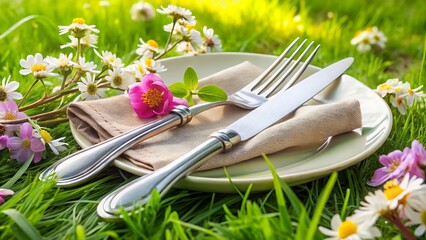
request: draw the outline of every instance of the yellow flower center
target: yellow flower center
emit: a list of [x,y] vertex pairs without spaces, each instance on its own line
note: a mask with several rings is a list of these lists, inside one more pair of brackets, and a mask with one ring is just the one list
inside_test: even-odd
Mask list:
[[17,119],[15,115],[9,112],[6,112],[5,115],[4,119],[7,120],[16,120]]
[[110,63],[112,63],[116,60],[112,57],[108,57],[110,58],[107,58],[107,61]]
[[382,85],[381,83],[378,87],[378,90],[383,90],[388,91],[392,89],[392,86],[390,84],[384,83]]
[[31,143],[30,139],[24,139],[22,142],[22,146],[25,148],[30,148],[31,144]]
[[196,25],[190,24],[186,24],[185,27],[187,28],[188,32],[189,32],[196,27],[194,26]]
[[401,194],[404,190],[400,187],[399,182],[397,179],[394,179],[389,181],[384,184],[384,193],[387,199],[388,200],[392,200]]
[[82,18],[74,18],[72,22],[74,24],[85,24],[85,20]]
[[373,28],[372,27],[368,27],[364,30],[368,32],[373,32]]
[[369,44],[370,42],[368,38],[365,38],[361,41],[365,44]]
[[407,93],[411,95],[414,95],[415,92],[410,88],[408,90],[407,88]]
[[393,90],[396,92],[398,92],[402,90],[402,88],[401,87],[397,87]]
[[158,49],[158,47],[159,47],[157,42],[154,40],[149,40],[145,43],[148,45],[152,47],[153,48]]
[[123,82],[123,81],[122,77],[118,75],[116,75],[113,79],[113,83],[117,86],[121,86]]
[[143,74],[144,74],[145,71],[142,65],[141,64],[137,64],[138,69],[142,75]]
[[355,36],[359,36],[363,31],[359,30],[355,33]]
[[153,67],[152,66],[153,59],[149,58],[146,58],[145,61],[145,65],[149,67]]
[[33,66],[32,64],[31,71],[34,72],[38,72],[47,70],[47,69],[46,65],[42,64],[34,64]]
[[394,169],[397,169],[400,164],[401,163],[395,160],[392,160],[392,162],[389,167],[390,167],[390,168],[392,172],[396,170]]
[[7,99],[8,95],[6,89],[2,86],[0,86],[0,100],[1,102],[5,102]]
[[51,135],[46,131],[45,130],[41,130],[40,133],[41,136],[46,143],[50,143],[52,139]]
[[426,225],[426,210],[423,210],[420,215],[420,219],[423,225]]
[[87,93],[91,95],[95,95],[97,92],[98,86],[94,83],[91,83],[87,84]]
[[338,231],[338,236],[343,239],[357,232],[357,225],[351,221],[350,220],[346,220],[339,226]]
[[155,89],[149,89],[148,91],[142,94],[142,101],[147,104],[150,108],[156,107],[160,105],[162,101],[162,94],[159,90]]

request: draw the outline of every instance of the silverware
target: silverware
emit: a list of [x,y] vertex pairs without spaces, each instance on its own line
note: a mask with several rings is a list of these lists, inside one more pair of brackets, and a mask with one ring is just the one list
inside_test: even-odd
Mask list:
[[296,109],[308,100],[313,97],[341,75],[353,62],[353,58],[346,58],[325,68],[310,76],[294,86],[271,97],[268,102],[260,106],[224,129],[212,134],[211,138],[181,157],[162,168],[135,180],[117,189],[102,199],[97,208],[97,212],[100,217],[106,220],[120,219],[120,208],[124,208],[124,210],[130,212],[132,211],[143,210],[143,206],[150,198],[152,191],[157,190],[162,197],[172,187],[175,182],[195,169],[211,157],[221,152],[231,149],[233,145],[251,138]]
[[[57,177],[56,186],[68,187],[77,185],[87,181],[94,177],[104,168],[125,151],[135,144],[176,126],[182,126],[191,121],[193,116],[212,108],[220,105],[231,104],[248,109],[253,109],[261,105],[267,101],[291,74],[296,68],[312,46],[313,42],[301,53],[297,60],[292,61],[306,43],[305,39],[300,45],[280,67],[281,63],[299,39],[295,39],[289,46],[268,69],[263,72],[259,77],[237,92],[229,96],[227,101],[204,103],[188,108],[184,106],[179,106],[172,110],[172,113],[158,120],[153,121],[136,129],[92,146],[70,155],[58,161],[43,171],[40,175],[41,180]],[[312,52],[307,59],[282,89],[288,89],[300,76],[309,64],[319,48],[319,44]],[[289,68],[284,72],[287,67]]]

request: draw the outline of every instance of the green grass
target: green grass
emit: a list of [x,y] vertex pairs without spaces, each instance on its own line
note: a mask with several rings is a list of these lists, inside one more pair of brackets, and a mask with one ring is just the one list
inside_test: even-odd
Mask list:
[[[333,214],[350,215],[370,189],[366,184],[379,164],[377,160],[380,155],[409,146],[414,138],[426,144],[425,109],[415,106],[404,116],[393,109],[394,119],[392,132],[384,145],[371,156],[360,163],[330,177],[330,185],[327,185],[328,177],[290,188],[280,181],[275,181],[275,189],[264,193],[223,194],[186,191],[174,189],[164,199],[153,197],[145,212],[128,217],[124,222],[112,223],[103,222],[96,215],[96,205],[101,198],[116,187],[129,181],[135,177],[114,168],[108,169],[92,182],[82,187],[69,189],[57,189],[53,183],[42,183],[37,180],[37,174],[51,164],[66,155],[79,149],[71,134],[67,122],[52,128],[53,137],[66,136],[66,140],[70,145],[69,150],[59,156],[48,154],[42,162],[32,165],[9,187],[17,193],[0,206],[0,239],[26,239],[40,236],[46,239],[205,239],[304,239],[307,235],[317,238],[322,237],[316,227],[316,221],[327,227]],[[224,51],[235,52],[239,51],[263,53],[276,55],[283,50],[288,42],[296,36],[306,37],[320,43],[322,47],[313,64],[321,67],[347,56],[355,56],[355,63],[347,72],[371,88],[391,78],[399,78],[416,86],[426,84],[425,41],[426,4],[422,0],[402,1],[395,0],[383,1],[372,0],[368,1],[349,0],[345,1],[299,1],[295,0],[279,1],[232,1],[228,0],[218,1],[170,1],[152,0],[152,4],[157,7],[171,3],[191,9],[197,18],[199,26],[207,25],[213,27],[223,41]],[[19,60],[37,52],[47,55],[58,56],[60,51],[59,46],[67,42],[67,37],[58,35],[57,25],[68,25],[74,17],[84,17],[89,24],[95,24],[100,31],[98,49],[115,52],[128,64],[132,57],[140,36],[146,40],[153,38],[164,44],[167,36],[161,27],[170,20],[159,15],[152,21],[144,23],[135,23],[130,19],[129,10],[133,1],[111,1],[111,7],[100,8],[97,1],[65,0],[61,1],[41,0],[8,1],[0,0],[0,78],[10,76],[21,83],[20,90],[27,89],[32,79],[19,75]],[[385,51],[360,53],[349,43],[356,31],[375,24],[389,39]],[[1,151],[0,156],[0,186],[9,181],[22,166],[9,159],[7,152]],[[383,234],[388,239],[399,233],[394,227],[384,222],[378,222]],[[301,16],[301,21],[295,24],[292,19],[297,14]],[[93,6],[88,10],[82,7],[87,1]],[[329,186],[331,192],[322,190]],[[16,24],[16,28],[6,31]]]

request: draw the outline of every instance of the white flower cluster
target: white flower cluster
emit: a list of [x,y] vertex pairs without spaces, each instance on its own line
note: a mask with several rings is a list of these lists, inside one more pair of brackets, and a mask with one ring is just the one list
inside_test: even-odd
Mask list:
[[386,183],[383,190],[377,190],[373,193],[369,193],[365,198],[365,201],[361,202],[361,207],[356,210],[354,214],[348,217],[343,221],[337,213],[331,220],[331,230],[321,226],[318,228],[323,234],[330,237],[326,239],[372,239],[381,237],[381,232],[375,225],[379,217],[384,217],[391,221],[398,217],[398,223],[402,223],[406,226],[418,226],[413,233],[419,237],[425,234],[426,230],[426,220],[424,217],[426,213],[426,187],[422,178],[412,177],[407,173],[400,182],[394,179]]
[[379,31],[377,27],[373,26],[374,27],[368,27],[364,30],[360,31],[358,31],[353,39],[351,39],[351,44],[357,46],[357,50],[361,52],[365,52],[369,51],[375,46],[380,47],[378,48],[384,49],[387,41],[387,37],[385,36],[383,32]]
[[414,89],[411,88],[410,83],[406,82],[404,83],[396,79],[389,79],[384,83],[380,84],[375,91],[383,98],[390,95],[391,104],[398,109],[401,114],[405,115],[407,106],[413,106],[414,102],[423,98],[426,96],[426,94],[419,90],[424,86],[418,87]]

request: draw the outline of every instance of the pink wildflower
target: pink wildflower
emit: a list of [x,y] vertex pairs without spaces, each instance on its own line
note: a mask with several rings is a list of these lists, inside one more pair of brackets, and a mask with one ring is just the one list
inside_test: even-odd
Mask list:
[[416,140],[415,139],[412,143],[411,148],[411,154],[413,158],[414,158],[418,165],[425,167],[426,167],[426,151],[423,145],[421,144]]
[[403,152],[399,150],[394,151],[386,155],[380,156],[379,161],[384,167],[377,169],[374,173],[373,177],[368,183],[369,185],[374,186],[378,186],[384,183],[389,180],[394,179],[401,180],[406,173],[408,173],[412,176],[414,175],[424,179],[424,173],[422,169],[418,165],[414,158],[413,158],[411,149],[405,148]]
[[43,143],[40,139],[33,136],[33,130],[31,124],[26,122],[22,124],[20,128],[19,137],[10,137],[8,141],[7,146],[10,151],[10,155],[11,159],[15,159],[19,162],[22,163],[26,161],[30,158],[31,154],[34,154],[33,161],[35,164],[41,160],[43,152],[46,149]]
[[153,74],[147,74],[143,77],[142,82],[133,84],[129,88],[129,92],[130,102],[133,108],[137,115],[141,118],[150,118],[159,115],[164,115],[169,113],[175,106],[179,105],[183,105],[188,106],[187,102],[183,99],[175,98],[162,80],[157,75]]
[[[12,100],[10,100],[6,102],[0,102],[0,119],[3,120],[15,120],[20,119],[27,118],[27,115],[21,112],[19,112],[17,104]],[[18,129],[20,125],[12,124],[8,124],[3,126],[5,127],[3,134],[10,136],[12,136],[12,132]]]
[[7,196],[12,195],[15,193],[11,190],[7,189],[1,189],[0,187],[0,204],[4,203],[5,202],[4,197]]

